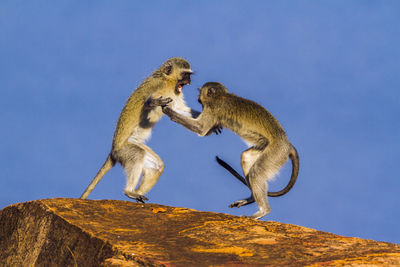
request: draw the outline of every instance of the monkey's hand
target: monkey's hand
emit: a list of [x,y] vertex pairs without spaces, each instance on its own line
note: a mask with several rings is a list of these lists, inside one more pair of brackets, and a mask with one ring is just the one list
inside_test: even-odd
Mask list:
[[174,115],[174,111],[167,105],[163,105],[162,108],[163,113],[169,116],[170,117],[172,117]]
[[207,136],[213,133],[215,133],[217,135],[222,133],[222,131],[223,127],[219,125],[214,125],[209,131],[206,135]]
[[216,135],[223,133],[222,132],[223,127],[220,125],[215,125],[212,129]]
[[150,107],[166,106],[169,103],[173,101],[171,98],[167,97],[167,98],[160,97],[158,98],[150,98],[147,102],[147,106]]

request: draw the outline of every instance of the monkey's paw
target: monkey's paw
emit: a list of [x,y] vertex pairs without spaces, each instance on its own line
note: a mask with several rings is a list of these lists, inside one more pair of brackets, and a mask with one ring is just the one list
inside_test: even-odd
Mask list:
[[231,208],[236,207],[238,208],[242,206],[247,204],[249,202],[245,199],[240,200],[236,201],[229,206]]
[[[223,127],[218,125],[216,125],[212,127],[205,135],[206,136],[208,136],[212,134],[213,133],[215,133],[217,135],[222,133],[222,131]],[[166,115],[168,113],[164,111],[164,107],[163,110],[163,111]]]
[[215,129],[214,133],[217,135],[222,133],[222,131],[223,127],[219,127]]
[[148,100],[148,103],[147,103],[149,107],[152,107],[165,106],[169,103],[173,101],[171,98],[167,97],[167,98],[160,97],[158,98],[152,98]]
[[169,116],[172,116],[173,113],[171,108],[167,105],[163,105],[162,108],[163,113]]
[[128,197],[135,200],[139,203],[144,203],[149,200],[146,196],[134,193],[127,191],[124,190],[124,194]]

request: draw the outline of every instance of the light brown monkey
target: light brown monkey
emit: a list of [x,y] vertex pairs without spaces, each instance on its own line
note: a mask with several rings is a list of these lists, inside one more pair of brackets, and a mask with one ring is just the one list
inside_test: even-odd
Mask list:
[[254,102],[235,95],[230,93],[222,84],[214,82],[208,82],[200,90],[199,101],[202,105],[203,109],[202,113],[196,118],[191,118],[178,113],[165,104],[163,107],[163,112],[176,122],[201,136],[209,134],[212,129],[228,128],[240,136],[250,147],[241,154],[241,164],[245,179],[240,176],[236,171],[223,161],[218,159],[220,164],[227,169],[251,189],[252,195],[248,198],[237,201],[230,205],[230,207],[238,207],[252,203],[255,201],[258,205],[258,211],[250,217],[258,219],[264,216],[270,212],[270,208],[267,197],[268,186],[267,181],[271,180],[286,161],[290,158],[293,166],[290,182],[284,189],[279,192],[269,193],[276,196],[281,195],[289,191],[294,184],[297,178],[299,169],[299,159],[298,154],[295,148],[287,139],[285,132],[280,124],[265,108]]
[[[146,140],[150,138],[153,126],[159,121],[163,114],[162,110],[160,106],[168,103],[173,100],[171,107],[178,112],[187,116],[193,116],[200,114],[186,106],[183,96],[182,89],[184,85],[190,84],[192,71],[188,62],[182,58],[171,58],[165,62],[150,76],[144,80],[130,96],[121,112],[116,128],[113,139],[112,148],[104,164],[80,198],[86,199],[101,179],[116,163],[120,163],[123,167],[126,173],[126,186],[123,192],[127,196],[140,202],[148,200],[144,195],[155,185],[163,171],[164,167],[164,163],[156,153],[149,147],[145,145]],[[142,174],[143,174],[141,181],[137,189],[136,188]]]

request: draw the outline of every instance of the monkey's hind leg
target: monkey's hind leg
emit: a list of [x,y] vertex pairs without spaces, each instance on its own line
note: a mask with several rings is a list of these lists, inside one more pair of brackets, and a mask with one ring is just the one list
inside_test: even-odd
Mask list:
[[141,175],[143,171],[144,160],[146,153],[146,151],[136,144],[128,144],[124,146],[124,147],[117,151],[115,157],[120,161],[122,166],[123,166],[126,173],[126,184],[125,188],[122,192],[128,197],[134,199],[138,202],[144,203],[144,201],[148,199],[144,196],[134,191],[140,179]]
[[268,214],[271,210],[270,205],[269,206],[267,195],[268,185],[266,181],[263,177],[250,176],[249,178],[253,193],[254,199],[256,202],[258,206],[258,211],[251,216],[251,218],[255,219],[259,219],[263,217]]
[[261,152],[253,147],[251,147],[242,153],[241,158],[241,164],[246,182],[251,192],[252,193],[250,197],[236,201],[229,206],[231,208],[244,206],[255,202],[253,195],[252,189],[249,182],[249,175],[248,175],[251,168],[261,155]]
[[252,190],[253,196],[258,206],[258,211],[250,217],[258,220],[268,214],[271,210],[268,200],[267,194],[268,190],[268,184],[267,182],[273,178],[285,161],[278,156],[280,155],[275,155],[267,149],[257,160],[251,168],[248,175],[250,186]]
[[136,193],[143,195],[144,195],[154,187],[161,175],[164,169],[164,164],[160,157],[152,150],[148,147],[142,144],[142,148],[145,149],[146,153],[144,158],[143,175],[141,182],[137,190],[136,189]]

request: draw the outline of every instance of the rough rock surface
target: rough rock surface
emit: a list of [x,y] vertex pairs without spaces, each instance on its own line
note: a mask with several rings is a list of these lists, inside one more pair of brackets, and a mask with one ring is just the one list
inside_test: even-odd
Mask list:
[[63,199],[46,199],[12,205],[0,211],[0,266],[185,266],[215,266],[230,265],[273,266],[326,266],[393,265],[400,266],[400,246],[395,244],[345,237],[298,226],[273,222],[266,222],[222,214],[151,204],[139,204],[127,201]]

